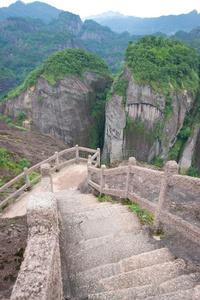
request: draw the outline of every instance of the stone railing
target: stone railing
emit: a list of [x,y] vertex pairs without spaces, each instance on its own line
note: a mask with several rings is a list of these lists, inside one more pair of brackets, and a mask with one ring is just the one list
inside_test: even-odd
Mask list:
[[42,177],[40,173],[37,177],[30,181],[29,174],[34,171],[40,172],[40,167],[44,164],[49,163],[51,167],[51,172],[58,171],[63,167],[71,163],[88,162],[88,153],[94,153],[92,157],[92,164],[100,166],[100,150],[99,148],[96,150],[83,147],[76,145],[74,148],[66,149],[60,152],[55,152],[55,154],[47,159],[35,165],[28,169],[24,167],[24,171],[19,175],[4,185],[0,189],[0,193],[4,193],[15,184],[17,184],[21,179],[25,182],[20,188],[16,190],[12,193],[4,200],[0,204],[0,210],[13,199],[17,197],[26,190],[30,189],[32,184],[37,183],[35,182],[39,181]]
[[[155,231],[162,230],[163,224],[165,224],[172,227],[194,242],[200,244],[200,229],[197,227],[179,217],[169,212],[174,186],[186,189],[190,191],[194,191],[200,195],[200,179],[187,176],[178,175],[178,164],[174,161],[168,161],[164,172],[150,169],[143,167],[136,166],[136,162],[135,158],[129,158],[129,162],[128,166],[124,166],[111,169],[107,169],[105,165],[101,165],[101,169],[95,168],[92,164],[91,159],[88,160],[88,184],[98,191],[102,194],[107,194],[113,196],[118,196],[122,198],[126,198],[131,200],[150,212],[155,216],[154,223]],[[132,188],[135,176],[140,176],[154,182],[156,184],[161,185],[157,204],[150,201],[134,192]],[[124,188],[109,188],[107,184],[107,177],[116,178],[117,175],[122,175],[125,181]],[[92,180],[92,176],[96,176],[97,180]]]
[[28,235],[28,239],[23,261],[16,281],[11,294],[11,300],[22,299],[32,299],[43,300],[48,299],[53,300],[55,299],[62,300],[62,288],[61,265],[60,261],[59,238],[58,215],[57,204],[56,199],[52,191],[51,169],[49,164],[45,164],[41,166],[42,186],[42,193],[31,196],[28,204],[27,211]]
[[[76,146],[75,148],[68,149],[56,154],[44,162],[40,163],[40,168],[41,188],[42,192],[31,196],[28,204],[27,211],[28,235],[27,245],[25,250],[24,257],[17,279],[13,288],[10,300],[25,299],[48,300],[61,300],[63,291],[62,286],[61,268],[59,242],[59,234],[58,217],[57,202],[53,192],[52,177],[52,170],[57,170],[69,163],[83,161],[87,163],[88,159],[81,157],[81,151],[89,153],[94,153],[93,156],[89,156],[91,164],[95,166],[95,167],[100,166],[100,149],[95,150]],[[59,159],[62,155],[70,152],[71,151],[75,151],[75,158],[72,158],[64,162],[60,162]],[[47,162],[53,159],[55,160],[55,166],[53,167]]]

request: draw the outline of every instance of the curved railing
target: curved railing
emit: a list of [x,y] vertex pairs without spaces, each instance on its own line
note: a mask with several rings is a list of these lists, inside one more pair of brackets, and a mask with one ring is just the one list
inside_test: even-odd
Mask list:
[[100,150],[99,148],[95,150],[83,147],[77,146],[67,149],[63,150],[59,152],[55,152],[55,154],[47,159],[29,168],[24,168],[24,172],[19,175],[4,185],[0,189],[0,193],[5,193],[7,189],[11,187],[22,179],[24,178],[25,184],[11,194],[4,200],[0,204],[0,210],[6,205],[13,199],[20,195],[23,191],[31,189],[31,185],[35,183],[41,179],[41,174],[32,180],[30,180],[29,175],[32,172],[37,170],[40,174],[40,168],[42,164],[49,163],[51,166],[51,172],[57,171],[63,167],[71,163],[88,162],[87,154],[93,153],[92,159],[92,163],[96,166],[100,166]]
[[[154,228],[157,230],[162,230],[163,224],[165,224],[174,228],[189,239],[196,243],[200,244],[200,228],[177,216],[169,212],[174,187],[184,188],[184,189],[195,192],[200,195],[200,178],[196,178],[188,176],[178,175],[179,165],[174,161],[168,161],[164,172],[162,171],[154,170],[143,167],[136,166],[136,162],[135,158],[129,158],[129,165],[111,169],[107,169],[105,165],[102,165],[100,169],[92,166],[92,161],[88,159],[88,184],[97,190],[102,194],[106,194],[132,200],[134,202],[150,212],[155,216],[154,223]],[[160,186],[160,190],[157,203],[152,202],[138,194],[133,189],[134,180],[135,176],[142,177]],[[109,188],[109,178],[116,178],[116,176],[120,174],[124,176],[124,184],[122,188]],[[92,176],[96,175],[96,181],[92,180]]]

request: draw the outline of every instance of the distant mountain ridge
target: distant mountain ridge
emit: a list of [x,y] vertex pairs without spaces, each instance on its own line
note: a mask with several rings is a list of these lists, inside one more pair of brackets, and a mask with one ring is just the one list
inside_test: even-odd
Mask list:
[[163,16],[151,18],[143,18],[131,16],[124,16],[120,14],[116,13],[111,14],[111,12],[107,13],[103,13],[102,15],[93,16],[93,20],[94,20],[104,26],[110,27],[112,31],[120,33],[126,31],[128,31],[131,35],[136,34],[142,35],[149,34],[156,32],[161,32],[168,35],[171,35],[180,30],[188,32],[194,28],[200,26],[200,14],[195,10],[194,10],[187,14],[173,15]]
[[9,17],[22,17],[37,18],[41,19],[46,22],[50,22],[52,19],[57,18],[62,10],[60,10],[48,4],[41,2],[37,1],[30,3],[27,4],[21,1],[16,1],[16,2],[12,4],[8,7],[4,7],[0,8],[0,23],[2,22]]

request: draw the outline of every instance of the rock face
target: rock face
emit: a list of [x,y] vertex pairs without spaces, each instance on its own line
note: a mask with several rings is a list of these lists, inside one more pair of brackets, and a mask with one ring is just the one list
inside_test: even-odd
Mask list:
[[198,173],[200,176],[200,151],[197,149],[200,149],[200,129],[196,140],[196,152],[194,164],[196,169],[197,168],[198,169]]
[[[110,99],[106,109],[106,121],[105,140],[103,153],[103,157],[109,161],[113,161],[113,153],[115,153],[115,159],[127,158],[131,156],[135,156],[137,160],[149,162],[159,154],[164,158],[166,158],[169,151],[169,147],[172,147],[181,128],[187,111],[192,107],[192,99],[186,92],[182,95],[174,92],[172,87],[171,93],[168,97],[161,93],[156,93],[150,85],[138,85],[133,77],[129,68],[125,68],[123,77],[129,81],[128,87],[126,93],[126,101],[124,110],[123,110],[120,97],[115,95]],[[170,116],[166,114],[166,101],[169,97],[172,101],[170,105],[171,112]],[[120,134],[116,135],[115,131],[121,129]],[[121,147],[119,151],[118,144]],[[116,115],[117,118],[111,117]],[[117,104],[115,99],[118,99]]]
[[121,104],[122,100],[122,96],[116,95],[115,95],[107,102],[106,109],[106,114],[105,135],[104,145],[103,156],[103,161],[108,161],[112,162],[122,157],[123,155],[123,132],[126,125],[126,117],[125,112],[122,108]]
[[92,112],[93,106],[96,102],[95,93],[99,93],[103,92],[107,85],[111,83],[112,81],[110,77],[103,76],[96,72],[89,71],[84,73],[84,77],[81,79],[76,76],[64,77],[63,80],[57,80],[56,84],[52,86],[43,78],[39,78],[36,87],[29,90],[23,91],[20,95],[5,103],[3,105],[0,109],[1,113],[6,114],[12,118],[16,118],[21,111],[31,120],[33,120],[33,125],[34,129],[40,132],[50,134],[63,141],[71,147],[77,144],[88,146],[88,136],[90,137],[94,123],[94,119],[92,116]]

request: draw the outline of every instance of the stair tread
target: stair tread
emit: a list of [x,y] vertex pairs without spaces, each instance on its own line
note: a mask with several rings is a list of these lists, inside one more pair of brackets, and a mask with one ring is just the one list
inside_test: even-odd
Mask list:
[[79,272],[93,268],[102,265],[110,263],[115,263],[122,259],[147,251],[155,250],[156,247],[155,244],[151,244],[148,242],[148,238],[141,233],[140,234],[126,233],[122,233],[124,234],[119,234],[105,238],[100,237],[101,244],[97,244],[98,239],[92,239],[85,242],[79,243],[73,247],[68,251],[68,256],[71,261],[71,265],[70,267],[72,272]]
[[110,290],[129,288],[130,287],[151,284],[159,284],[164,281],[168,280],[177,276],[181,274],[186,266],[184,261],[180,259],[177,260],[172,262],[167,262],[139,269],[121,274],[108,278],[100,280],[100,282],[105,289]]
[[116,300],[120,299],[121,300],[125,300],[136,299],[137,296],[142,296],[144,297],[139,299],[145,299],[149,296],[154,296],[155,292],[155,289],[153,285],[144,285],[146,286],[142,286],[124,289],[112,291],[109,291],[100,293],[88,294],[88,300]]
[[[80,272],[71,277],[72,285],[79,287],[74,289],[74,294],[80,294],[81,289],[85,291],[92,288],[98,289],[98,281],[104,278],[111,277],[120,274],[124,272],[130,271],[130,269],[135,270],[136,266],[140,268],[155,264],[173,260],[174,259],[167,248],[163,248],[161,249],[157,249],[153,251],[143,253],[127,258],[116,263],[108,264],[97,267],[86,271]],[[144,260],[145,254],[147,257],[152,256],[152,260]],[[140,264],[137,263],[139,260]],[[128,266],[129,263],[129,268]]]
[[190,299],[196,300],[200,299],[200,286],[198,286],[196,287],[191,289],[183,290],[178,290],[178,291],[166,294],[153,296],[150,296],[144,299],[148,300],[192,300]]
[[173,278],[162,283],[158,286],[158,289],[157,289],[160,294],[166,294],[172,292],[174,292],[180,290],[186,290],[193,288],[198,284],[200,284],[200,272],[195,272],[197,273],[186,274]]

